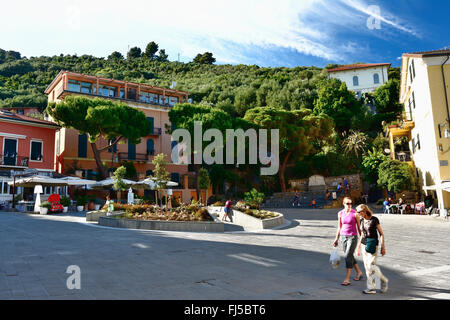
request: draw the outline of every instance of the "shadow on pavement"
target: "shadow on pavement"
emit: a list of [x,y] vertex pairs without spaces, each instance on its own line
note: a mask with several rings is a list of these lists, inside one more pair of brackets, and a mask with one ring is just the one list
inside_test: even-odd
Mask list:
[[[78,265],[82,273],[82,290],[68,294],[63,299],[83,298],[88,299],[198,299],[206,300],[225,299],[372,299],[398,299],[409,295],[403,288],[412,285],[407,278],[402,280],[402,290],[396,289],[396,281],[390,282],[390,292],[385,295],[379,294],[367,297],[360,293],[365,287],[365,281],[354,282],[348,287],[341,286],[345,271],[342,265],[335,271],[329,265],[329,254],[308,250],[283,247],[283,242],[259,243],[256,238],[245,243],[235,242],[243,239],[239,235],[225,234],[128,230],[91,227],[77,223],[40,219],[30,216],[7,214],[0,214],[0,241],[2,248],[0,255],[0,267],[2,271],[14,268],[17,278],[26,278],[29,286],[42,285],[51,298],[60,297],[49,292],[65,292],[66,269],[70,265]],[[383,268],[383,273],[390,279],[402,278],[395,269]]]

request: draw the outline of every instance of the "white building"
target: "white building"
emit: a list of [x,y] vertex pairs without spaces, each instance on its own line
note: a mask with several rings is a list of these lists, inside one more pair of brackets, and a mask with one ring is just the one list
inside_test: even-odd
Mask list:
[[336,78],[346,83],[348,89],[355,92],[359,98],[362,93],[371,92],[375,92],[377,88],[388,82],[388,71],[391,64],[389,63],[377,63],[375,64],[355,64],[342,66],[327,70],[329,74],[329,78]]

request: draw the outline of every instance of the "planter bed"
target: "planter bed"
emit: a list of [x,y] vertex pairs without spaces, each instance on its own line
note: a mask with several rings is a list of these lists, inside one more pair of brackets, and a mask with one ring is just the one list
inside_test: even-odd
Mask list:
[[[98,222],[99,218],[102,217],[107,217],[107,212],[99,210],[100,211],[90,211],[86,213],[86,221],[94,221]],[[114,211],[111,216],[120,215],[124,214],[124,211]]]
[[[284,223],[284,216],[276,211],[277,216],[272,218],[264,219],[260,219],[250,215],[244,213],[238,210],[233,209],[231,219],[232,217],[232,223],[242,226],[246,230],[257,230],[268,229],[283,225]],[[222,219],[224,212],[224,207],[209,207],[210,213],[219,215],[219,219]]]
[[150,230],[178,231],[197,232],[224,232],[224,224],[216,221],[178,221],[156,220],[144,220],[121,218],[117,216],[100,216],[98,220],[98,224],[104,226],[119,228],[141,229]]

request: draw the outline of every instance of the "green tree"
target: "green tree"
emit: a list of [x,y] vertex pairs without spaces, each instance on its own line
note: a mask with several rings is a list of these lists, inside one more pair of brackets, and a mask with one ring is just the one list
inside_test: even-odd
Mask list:
[[354,153],[357,159],[358,158],[359,158],[366,148],[368,139],[366,134],[362,132],[351,130],[350,131],[350,132],[342,142],[342,146],[347,154]]
[[411,166],[404,162],[402,162],[388,158],[388,159],[381,163],[379,167],[378,173],[379,177],[378,182],[379,185],[384,187],[388,190],[393,191],[397,193],[405,190],[412,191],[416,189],[416,178],[414,170]]
[[[144,113],[123,103],[99,98],[90,99],[82,96],[67,96],[64,100],[58,103],[50,103],[47,108],[46,111],[56,122],[64,127],[78,130],[82,134],[87,133],[97,166],[102,178],[106,178],[106,173],[100,157],[100,153],[110,148],[115,144],[127,139],[129,143],[136,144],[140,143],[142,137],[147,135],[150,129],[150,125],[147,121],[146,117]],[[113,142],[102,148],[98,148],[96,143],[99,138]]]
[[197,54],[197,55],[193,60],[194,63],[203,64],[212,64],[217,61],[216,60],[213,56],[213,54],[209,52],[205,52],[204,54]]
[[318,97],[314,105],[314,113],[317,115],[321,113],[324,113],[331,117],[334,121],[336,126],[336,130],[340,133],[348,131],[351,127],[352,118],[357,114],[360,109],[360,105],[353,92],[348,91],[346,83],[334,78],[333,79],[324,81],[321,86],[318,93]]
[[128,51],[127,55],[127,59],[129,60],[132,59],[136,59],[141,57],[142,55],[141,49],[138,47],[133,47]]
[[395,120],[397,116],[401,114],[403,107],[399,102],[400,82],[396,79],[390,79],[389,82],[378,88],[374,94],[374,99],[376,106],[377,113],[385,114],[384,120],[388,122]]
[[206,201],[203,203],[207,204],[208,196],[208,189],[211,183],[208,171],[206,169],[202,168],[200,168],[198,173],[199,175],[198,183],[200,191],[201,190],[205,190],[205,193],[206,197],[204,200]]
[[[210,129],[219,129],[224,135],[226,128],[233,128],[233,121],[230,115],[222,110],[208,106],[185,103],[177,104],[169,110],[169,117],[170,121],[174,127],[188,130],[191,136],[194,137],[194,122],[197,121],[201,122],[203,131]],[[194,164],[194,168],[196,173],[196,184],[197,198],[199,198],[199,189],[198,182],[200,164]],[[194,146],[192,142],[191,147],[191,155],[193,160],[194,154]],[[201,151],[202,153],[207,144],[203,143],[201,147]],[[190,163],[195,163],[192,159]]]
[[166,53],[165,49],[161,49],[160,48],[159,53],[157,57],[157,60],[161,62],[165,62],[168,61],[168,55]]
[[289,111],[279,109],[271,107],[259,107],[248,110],[245,115],[244,119],[248,121],[256,124],[262,128],[271,129],[279,129],[280,166],[279,171],[280,182],[282,192],[286,191],[285,173],[286,167],[291,158],[295,160],[300,160],[305,156],[314,154],[320,151],[320,146],[322,142],[331,143],[332,139],[331,135],[333,132],[333,121],[326,114],[314,115],[311,110],[306,109]]
[[367,155],[363,156],[362,166],[367,181],[372,184],[376,184],[379,178],[378,172],[381,164],[386,161],[388,157],[384,155],[382,151],[374,148],[373,147],[372,151],[368,151]]
[[246,204],[250,206],[250,208],[259,209],[260,209],[261,204],[264,199],[264,193],[262,193],[258,192],[255,188],[252,188],[252,190],[244,194],[245,198],[244,197]]
[[113,186],[114,188],[117,192],[117,199],[118,203],[120,203],[121,195],[121,191],[126,190],[127,190],[127,183],[126,185],[123,181],[126,175],[126,169],[124,166],[120,166],[115,170],[112,178],[114,182]]
[[[153,176],[155,180],[157,193],[158,195],[156,201],[158,201],[159,195],[160,190],[165,189],[167,189],[167,184],[169,180],[171,174],[167,171],[166,166],[168,165],[168,161],[165,158],[165,154],[163,153],[159,153],[153,158],[152,163],[155,166],[153,171],[154,175]],[[167,207],[167,196],[166,198],[166,209]]]
[[124,60],[124,56],[119,52],[117,51],[112,52],[108,57],[108,60],[115,61],[120,61]]
[[157,57],[155,56],[158,51],[159,47],[154,41],[152,41],[148,43],[145,50],[144,55],[145,56],[151,60],[155,59]]

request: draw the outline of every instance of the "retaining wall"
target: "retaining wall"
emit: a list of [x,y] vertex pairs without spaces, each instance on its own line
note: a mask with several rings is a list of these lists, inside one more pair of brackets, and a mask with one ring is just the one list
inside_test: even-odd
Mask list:
[[[232,223],[241,226],[246,230],[257,230],[268,229],[283,225],[284,223],[284,216],[277,212],[279,216],[274,218],[266,219],[262,220],[244,213],[236,210],[232,210],[232,217],[231,215]],[[220,221],[224,214],[224,207],[208,207],[209,212],[212,214],[218,214]]]

